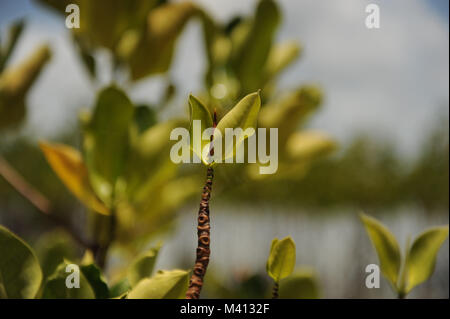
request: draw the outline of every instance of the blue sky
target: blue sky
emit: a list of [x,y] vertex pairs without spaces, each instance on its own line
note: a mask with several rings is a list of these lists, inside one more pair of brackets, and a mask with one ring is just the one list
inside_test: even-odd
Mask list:
[[[344,143],[355,133],[364,131],[393,141],[401,151],[414,152],[426,133],[436,122],[436,117],[448,116],[449,86],[448,38],[449,34],[448,1],[440,0],[383,0],[375,1],[347,0],[343,1],[279,0],[284,16],[283,24],[278,35],[278,41],[294,39],[304,45],[304,54],[299,62],[280,77],[281,87],[293,88],[303,83],[317,83],[323,87],[326,97],[322,110],[312,119],[311,128],[326,131]],[[49,42],[54,52],[54,57],[31,92],[29,102],[29,116],[24,131],[38,138],[50,136],[68,125],[75,125],[77,111],[83,106],[91,105],[95,92],[80,67],[62,20],[32,1],[14,1],[0,0],[0,27],[3,33],[7,25],[15,19],[26,16],[29,23],[12,62],[17,62],[41,42]],[[180,99],[178,109],[185,107],[183,97],[200,89],[204,65],[200,26],[194,22],[188,25],[180,40],[172,69],[169,75],[179,87]],[[224,1],[196,0],[218,18],[224,20],[236,14],[251,13],[256,1],[229,0]],[[162,76],[141,82],[129,92],[134,100],[142,102],[156,101],[164,80]],[[364,27],[365,7],[368,3],[379,3],[381,15],[381,29],[369,30]],[[108,83],[108,73],[103,73],[103,84]],[[106,70],[108,65],[100,65],[100,70]]]

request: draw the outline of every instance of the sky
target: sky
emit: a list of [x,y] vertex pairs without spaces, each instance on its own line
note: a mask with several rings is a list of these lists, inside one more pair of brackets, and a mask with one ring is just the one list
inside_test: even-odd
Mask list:
[[[410,0],[382,1],[344,0],[340,1],[288,0],[279,0],[283,15],[283,22],[277,35],[277,41],[296,40],[305,48],[300,60],[280,77],[280,88],[295,88],[302,84],[313,83],[320,85],[326,94],[322,109],[310,120],[309,127],[327,132],[344,145],[356,133],[365,132],[395,143],[399,151],[409,153],[415,152],[439,117],[448,117],[449,85],[449,38],[448,1],[440,0]],[[16,18],[27,17],[28,26],[12,59],[12,63],[18,62],[40,43],[49,42],[55,55],[29,94],[29,114],[23,131],[36,138],[50,138],[60,130],[76,123],[78,109],[93,104],[95,86],[89,82],[68,37],[68,31],[64,26],[64,20],[28,0],[12,1],[0,0],[0,28],[3,33],[7,25]],[[189,23],[178,44],[178,49],[169,75],[179,87],[180,108],[185,108],[183,97],[200,90],[205,66],[200,25],[194,21]],[[222,22],[237,14],[245,15],[253,12],[256,1],[228,0],[195,0]],[[138,102],[156,102],[166,77],[157,77],[139,83],[130,92],[132,99]],[[380,29],[366,29],[364,22],[366,17],[365,6],[370,3],[377,3],[380,8]],[[107,84],[109,76],[105,74],[102,83]],[[99,69],[106,69],[107,65],[101,65]]]

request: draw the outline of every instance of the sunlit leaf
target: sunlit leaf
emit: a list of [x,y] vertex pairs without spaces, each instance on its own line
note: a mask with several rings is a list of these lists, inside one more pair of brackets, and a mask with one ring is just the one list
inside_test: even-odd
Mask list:
[[108,205],[110,205],[114,195],[117,179],[123,171],[129,146],[129,133],[130,125],[133,120],[134,106],[124,92],[113,86],[104,89],[99,93],[93,114],[87,127],[85,133],[84,147],[89,176],[90,181],[97,195]]
[[142,254],[135,259],[130,266],[128,270],[127,277],[129,282],[133,287],[141,280],[148,277],[151,277],[160,248],[160,246],[156,246],[158,247],[153,248]]
[[[261,101],[259,92],[255,92],[247,95],[242,99],[221,119],[217,125],[214,136],[214,140],[218,139],[216,131],[220,132],[222,141],[222,159],[228,158],[233,156],[237,148],[241,146],[245,139],[252,135],[256,132],[258,115],[261,105]],[[231,146],[227,146],[225,142],[225,134],[227,128],[235,129],[238,128],[242,129],[241,133],[237,134],[235,143]],[[253,134],[246,135],[246,129],[252,129]]]
[[388,279],[395,289],[397,286],[401,264],[401,256],[398,244],[394,236],[385,226],[375,219],[365,214],[360,214],[360,217],[365,227],[370,239],[376,250],[379,260],[382,274]]
[[445,227],[437,227],[427,230],[418,236],[413,243],[408,254],[405,268],[407,285],[406,288],[406,294],[416,286],[430,278],[434,271],[438,252],[441,246],[448,236],[449,229],[446,225]]
[[174,270],[170,271],[160,271],[156,274],[153,277],[141,280],[137,285],[128,295],[128,299],[180,299],[184,298],[188,287],[189,277],[189,272],[181,270]]
[[296,271],[291,275],[280,282],[279,294],[279,298],[284,299],[318,299],[320,296],[318,281],[316,273],[312,270],[308,269],[301,269]]
[[7,229],[0,225],[0,298],[34,298],[39,289],[43,276],[38,260],[31,248],[24,241]]
[[293,271],[295,265],[296,255],[295,248],[295,244],[291,237],[286,237],[280,241],[276,238],[272,241],[269,258],[267,262],[266,269],[268,274],[275,282],[279,282],[280,280],[285,278],[290,275]]
[[60,144],[53,144],[41,142],[40,147],[53,170],[70,191],[83,203],[94,211],[108,216],[109,212],[103,203],[98,200],[89,182],[87,169],[84,164],[80,153],[75,149],[69,146]]

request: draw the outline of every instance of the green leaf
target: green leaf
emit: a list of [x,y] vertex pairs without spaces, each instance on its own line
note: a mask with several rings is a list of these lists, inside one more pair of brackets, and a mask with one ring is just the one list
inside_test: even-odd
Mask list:
[[[189,96],[190,118],[190,126],[189,130],[190,136],[190,146],[193,151],[197,156],[203,160],[202,153],[204,147],[209,144],[210,141],[204,140],[201,138],[203,133],[205,129],[213,127],[213,119],[208,109],[199,99],[192,95]],[[198,126],[199,130],[194,132],[194,121],[200,121],[200,126]],[[200,138],[194,138],[194,134],[197,134]]]
[[294,273],[280,282],[279,294],[279,298],[284,299],[316,299],[320,298],[320,294],[318,282],[316,273],[312,270],[308,269],[303,269],[294,272]]
[[50,50],[47,46],[41,46],[22,62],[20,64],[9,67],[1,73],[0,78],[0,129],[8,127],[13,127],[19,124],[25,116],[26,112],[26,103],[25,105],[26,96],[30,88],[37,78],[44,66],[49,60],[51,55]]
[[79,275],[80,277],[79,288],[74,287],[69,289],[66,285],[66,278],[75,272],[73,271],[66,272],[66,268],[70,263],[67,261],[65,261],[59,265],[55,271],[47,280],[44,286],[42,298],[45,299],[95,299],[95,293],[89,282],[81,270],[81,266],[80,269]]
[[401,256],[398,244],[394,236],[385,226],[375,219],[364,214],[360,214],[360,217],[365,227],[369,237],[377,252],[382,273],[390,282],[395,289],[397,289],[397,285],[401,264]]
[[140,106],[136,106],[134,114],[134,123],[136,124],[138,131],[138,133],[141,133],[148,129],[157,123],[157,115],[154,109],[153,109],[146,105],[138,105]]
[[189,281],[189,271],[179,270],[174,270],[170,271],[160,271],[152,277],[141,280],[137,285],[128,295],[128,299],[183,299],[187,290]]
[[113,51],[125,32],[131,29],[141,30],[145,24],[146,19],[149,12],[156,4],[157,0],[131,0],[127,1],[117,0],[40,0],[38,1],[56,10],[65,17],[69,14],[64,11],[68,4],[78,4],[80,11],[80,28],[75,28],[70,30],[93,47],[105,47]]
[[437,227],[426,230],[415,239],[409,251],[405,267],[407,283],[405,293],[409,292],[416,286],[430,278],[434,271],[438,252],[441,246],[448,236],[449,229],[448,225],[443,227]]
[[238,78],[241,82],[243,93],[251,92],[261,87],[260,86],[264,69],[271,47],[273,39],[281,18],[279,9],[275,1],[269,0],[261,0],[258,5],[254,19],[250,29],[242,45],[234,58],[233,68]]
[[309,161],[328,154],[335,150],[337,147],[336,142],[332,138],[325,134],[321,132],[317,131],[304,131],[300,132],[296,132],[290,135],[290,136],[286,143],[286,151],[288,155],[290,160],[301,161]]
[[102,274],[100,269],[94,264],[87,265],[81,265],[80,268],[81,271],[86,278],[94,292],[96,299],[104,299],[109,298],[109,290],[105,280]]
[[84,204],[95,212],[105,215],[109,215],[109,211],[101,201],[97,197],[89,181],[87,169],[78,150],[66,145],[60,144],[53,144],[42,142],[39,145],[52,169],[57,175],[68,189]]
[[278,128],[278,139],[280,142],[280,147],[283,146],[283,142],[287,141],[290,135],[294,132],[304,123],[308,116],[319,107],[322,100],[322,92],[318,87],[312,86],[304,86],[299,89],[289,94],[275,103],[267,105],[262,109],[259,118],[259,126],[266,128]]
[[300,54],[301,50],[300,46],[295,42],[292,41],[276,45],[272,48],[268,57],[265,68],[265,80],[268,81],[273,80],[275,76],[276,76],[290,64],[298,58]]
[[188,20],[195,15],[198,11],[195,5],[190,2],[182,2],[178,3],[169,3],[158,6],[148,14],[147,23],[144,31],[135,44],[136,35],[132,35],[132,40],[124,38],[124,41],[133,43],[131,50],[128,45],[119,44],[119,48],[127,47],[127,49],[120,50],[119,53],[124,60],[127,61],[131,71],[131,76],[133,80],[137,80],[149,75],[163,73],[167,71],[171,63],[177,38],[181,33]]
[[[255,92],[247,95],[236,104],[218,123],[214,135],[214,140],[218,140],[217,133],[219,131],[221,135],[222,153],[222,160],[234,156],[236,151],[241,145],[245,139],[253,135],[256,131],[258,114],[261,106],[261,101],[259,92]],[[226,128],[236,129],[237,128],[241,128],[242,132],[236,136],[236,142],[230,147],[225,145],[225,132]],[[247,129],[253,129],[253,134],[245,134]]]
[[285,278],[291,274],[294,268],[296,259],[295,244],[291,237],[289,236],[279,241],[276,237],[272,242],[269,257],[267,262],[266,269],[268,274],[275,282],[279,282],[280,280]]
[[45,278],[53,274],[56,269],[64,260],[64,258],[74,260],[77,256],[77,252],[75,244],[72,238],[64,231],[59,229],[40,236],[39,240],[36,245],[36,255],[38,256],[44,277]]
[[177,127],[183,127],[187,128],[187,121],[173,120],[159,123],[146,130],[132,141],[130,150],[126,165],[126,169],[123,175],[126,185],[126,191],[128,199],[134,203],[146,200],[152,192],[159,188],[175,175],[177,167],[170,159],[170,149],[175,142],[170,140],[170,134],[173,129]]
[[112,286],[109,290],[110,298],[124,299],[122,297],[127,295],[129,290],[131,289],[131,285],[129,283],[127,278],[124,278]]
[[139,281],[147,277],[151,277],[159,251],[161,246],[159,245],[156,247],[151,249],[137,257],[132,263],[128,270],[127,278],[132,287],[136,286]]
[[10,57],[24,29],[25,24],[25,20],[19,20],[14,22],[8,31],[8,41],[5,46],[1,48],[0,55],[0,73],[2,72]]
[[96,193],[108,206],[112,204],[117,178],[122,174],[129,146],[129,128],[133,120],[134,106],[123,91],[113,86],[104,89],[99,93],[93,115],[86,129],[84,144],[86,159],[90,181]]
[[0,225],[0,298],[34,298],[40,287],[43,276],[38,260],[31,248],[20,238],[4,227]]

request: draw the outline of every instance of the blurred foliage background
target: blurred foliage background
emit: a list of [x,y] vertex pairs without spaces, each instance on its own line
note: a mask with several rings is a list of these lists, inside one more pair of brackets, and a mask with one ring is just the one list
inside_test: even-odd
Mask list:
[[[438,113],[434,127],[426,131],[415,156],[399,152],[393,142],[364,132],[343,143],[326,134],[326,126],[319,131],[308,129],[308,121],[319,111],[327,89],[310,83],[300,83],[294,88],[280,87],[278,77],[300,57],[304,46],[294,41],[279,42],[276,35],[283,20],[281,10],[276,1],[266,0],[257,1],[252,15],[235,17],[225,22],[217,21],[198,4],[185,1],[92,1],[76,0],[66,1],[38,0],[39,10],[50,10],[64,22],[66,4],[75,3],[80,7],[80,28],[71,30],[69,38],[94,92],[90,105],[79,105],[79,126],[66,128],[53,137],[45,153],[62,152],[61,159],[68,160],[60,145],[65,144],[82,159],[82,169],[87,171],[87,181],[76,181],[117,218],[114,232],[109,231],[114,221],[82,194],[73,194],[66,188],[68,180],[60,176],[68,168],[51,168],[35,139],[21,133],[21,125],[26,117],[27,94],[51,60],[51,48],[43,43],[24,60],[12,65],[9,60],[26,24],[26,18],[2,30],[0,64],[0,202],[0,223],[17,233],[36,249],[46,277],[52,273],[63,257],[79,261],[87,248],[101,251],[96,261],[105,267],[109,284],[115,284],[132,258],[159,240],[164,242],[157,268],[190,268],[193,262],[195,239],[195,214],[204,176],[201,165],[174,165],[168,157],[170,128],[187,124],[187,96],[180,96],[169,74],[178,41],[188,23],[199,23],[206,62],[201,90],[193,92],[221,118],[245,94],[261,89],[263,106],[258,121],[258,127],[279,127],[279,170],[273,177],[256,174],[257,165],[238,164],[218,167],[211,206],[213,225],[213,253],[205,287],[205,297],[230,298],[267,297],[270,293],[270,281],[263,272],[272,236],[292,235],[297,243],[297,268],[297,278],[305,287],[302,297],[390,297],[387,284],[379,291],[364,289],[364,266],[377,260],[355,214],[362,209],[392,223],[394,231],[403,234],[422,229],[425,224],[448,223],[449,187],[449,122]],[[439,260],[435,277],[415,292],[418,297],[448,297],[448,242]],[[163,74],[165,81],[157,103],[143,103],[131,100],[127,93],[141,81]],[[110,86],[101,85],[105,66],[111,77]]]

